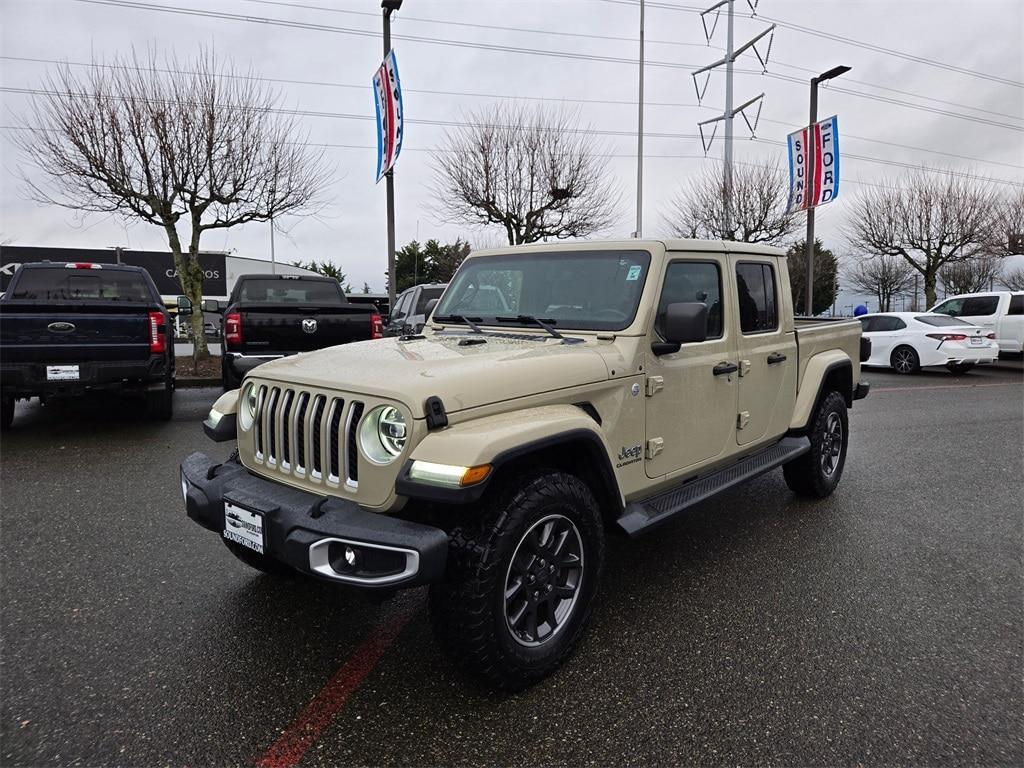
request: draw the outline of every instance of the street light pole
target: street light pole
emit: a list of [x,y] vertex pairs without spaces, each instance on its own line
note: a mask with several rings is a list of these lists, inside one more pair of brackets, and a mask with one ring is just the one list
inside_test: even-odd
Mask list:
[[[818,84],[835,78],[849,71],[852,67],[841,65],[810,79],[810,101],[807,148],[808,152],[807,185],[807,194],[813,196],[816,142],[814,127],[817,121]],[[805,242],[805,315],[813,316],[814,239],[815,210],[813,206],[809,206],[807,212],[807,220]]]
[[[396,285],[397,281],[395,257],[396,251],[395,235],[394,170],[390,169],[386,174],[387,237],[388,259],[388,284],[389,306],[394,307],[396,299]],[[383,54],[385,59],[391,51],[391,33],[390,18],[392,13],[400,8],[403,0],[382,0],[381,5],[383,12]]]
[[635,238],[642,238],[642,209],[643,187],[643,129],[644,107],[644,26],[645,0],[640,0],[639,54],[638,132],[637,179],[637,214]]

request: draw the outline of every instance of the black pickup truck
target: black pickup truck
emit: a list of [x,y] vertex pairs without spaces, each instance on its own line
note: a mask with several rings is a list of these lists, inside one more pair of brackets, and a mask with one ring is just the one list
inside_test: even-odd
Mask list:
[[[373,306],[351,304],[334,278],[293,275],[249,274],[238,278],[224,311],[222,373],[225,390],[238,388],[245,374],[263,362],[294,354],[357,341],[381,338],[384,330],[381,316]],[[212,302],[205,302],[207,311],[212,308]]]
[[170,318],[153,281],[144,269],[132,266],[85,263],[44,263],[26,263],[17,270],[0,302],[0,395],[2,399],[2,427],[11,426],[16,399],[76,395],[95,390],[118,390],[143,394],[151,417],[169,420],[173,410],[174,366],[173,341],[169,336]]

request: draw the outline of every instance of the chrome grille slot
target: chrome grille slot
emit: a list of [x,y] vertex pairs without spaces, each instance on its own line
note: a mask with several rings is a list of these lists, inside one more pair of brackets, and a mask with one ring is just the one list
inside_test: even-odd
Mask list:
[[267,456],[268,464],[276,464],[278,459],[278,448],[280,444],[280,421],[277,417],[281,390],[275,387],[269,392],[267,403],[267,439],[268,447]]
[[326,402],[326,397],[322,395],[315,395],[311,411],[310,430],[311,454],[311,478],[318,480],[322,477],[322,423]]
[[358,458],[357,435],[358,427],[364,408],[364,403],[357,401],[352,401],[345,424],[346,442],[346,484],[354,488],[358,486]]
[[328,459],[329,465],[328,478],[329,482],[337,483],[340,479],[340,426],[345,403],[344,399],[336,398],[332,402],[328,423],[327,437],[328,445]]
[[256,416],[254,423],[254,428],[256,447],[255,453],[257,459],[263,460],[264,456],[264,408],[266,392],[266,386],[261,386],[258,391],[257,399]]
[[305,473],[306,467],[306,419],[310,394],[302,391],[298,396],[294,419],[295,427],[295,434],[293,442],[295,454],[296,472],[301,475]]
[[291,417],[293,412],[292,406],[295,395],[294,391],[289,389],[284,391],[281,402],[280,413],[281,435],[281,459],[280,464],[282,470],[289,470],[291,466],[291,448],[294,443],[294,424]]

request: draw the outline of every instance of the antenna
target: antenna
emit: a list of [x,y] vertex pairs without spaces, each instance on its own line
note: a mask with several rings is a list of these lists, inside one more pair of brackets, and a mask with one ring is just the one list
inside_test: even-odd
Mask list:
[[[738,107],[733,108],[733,64],[738,57],[748,50],[752,50],[761,64],[763,72],[767,70],[776,24],[771,25],[738,48],[734,47],[734,0],[721,0],[700,14],[702,25],[709,45],[724,7],[726,15],[727,37],[726,53],[723,58],[692,73],[698,104],[707,92],[712,70],[724,65],[726,74],[725,109],[721,115],[698,123],[705,156],[710,148],[717,132],[717,122],[724,122],[723,207],[722,236],[726,238],[732,227],[733,175],[732,171],[733,137],[733,117],[741,114],[753,138],[760,116],[764,93],[745,102]],[[759,0],[746,0],[752,15],[756,15]],[[746,111],[756,103],[758,108],[752,122]],[[758,46],[767,36],[767,42],[763,55]],[[705,136],[705,126],[713,125],[709,136]],[[704,76],[702,85],[697,79]]]

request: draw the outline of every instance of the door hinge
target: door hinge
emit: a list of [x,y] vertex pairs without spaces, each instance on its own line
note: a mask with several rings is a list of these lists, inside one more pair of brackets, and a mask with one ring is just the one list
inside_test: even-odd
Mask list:
[[664,388],[664,378],[661,376],[649,376],[646,381],[646,396],[651,397]]
[[750,419],[750,415],[749,411],[743,411],[738,414],[737,421],[737,429],[743,430],[749,423]]
[[738,361],[738,371],[740,378],[748,374],[751,368],[751,361],[742,359]]
[[664,440],[661,438],[653,438],[647,441],[646,452],[646,459],[651,460],[661,453],[664,447]]

